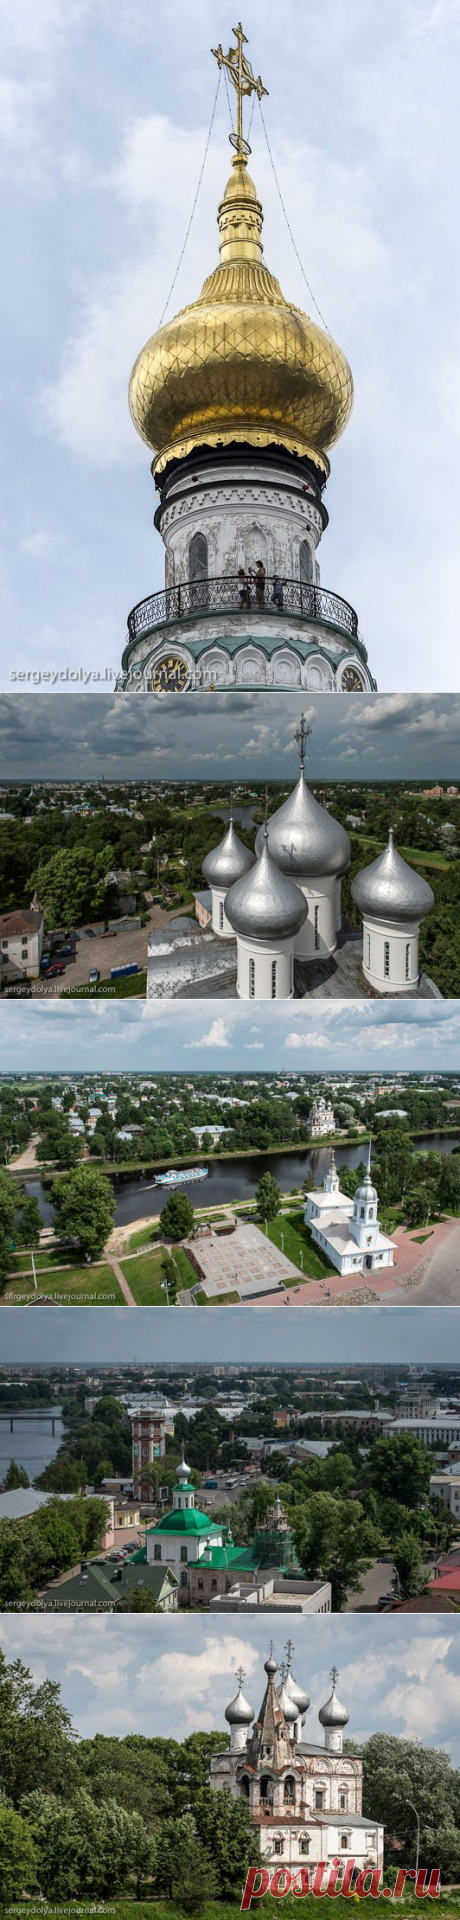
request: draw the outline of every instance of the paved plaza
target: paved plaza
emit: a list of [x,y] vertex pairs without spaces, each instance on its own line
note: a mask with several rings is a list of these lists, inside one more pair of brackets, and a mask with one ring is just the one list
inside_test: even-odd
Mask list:
[[298,1280],[298,1268],[252,1223],[238,1222],[235,1232],[223,1236],[212,1231],[189,1244],[202,1269],[203,1278],[200,1284],[209,1300],[236,1290],[242,1301],[279,1294]]

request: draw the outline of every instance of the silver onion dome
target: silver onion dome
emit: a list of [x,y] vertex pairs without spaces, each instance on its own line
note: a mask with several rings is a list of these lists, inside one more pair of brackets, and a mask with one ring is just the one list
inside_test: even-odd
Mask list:
[[237,1675],[238,1683],[238,1692],[234,1699],[229,1704],[225,1710],[225,1716],[230,1726],[250,1726],[254,1719],[254,1711],[251,1705],[244,1697],[242,1687],[245,1676],[240,1669]]
[[245,875],[254,864],[255,854],[242,843],[237,834],[231,819],[226,833],[218,845],[207,854],[202,864],[202,873],[211,886],[229,887]]
[[420,921],[430,912],[434,904],[434,896],[430,886],[400,855],[394,843],[393,829],[390,828],[387,847],[374,862],[360,871],[353,880],[351,890],[353,898],[362,913],[398,921]]
[[[350,840],[345,830],[314,798],[305,782],[302,767],[298,783],[290,796],[268,821],[268,850],[282,872],[307,878],[325,875],[340,876],[348,867],[351,855]],[[260,854],[263,842],[263,828],[256,837],[256,852]]]
[[285,1689],[287,1693],[292,1700],[296,1707],[297,1716],[301,1717],[307,1714],[310,1704],[310,1698],[294,1679],[292,1674],[290,1657],[288,1657],[286,1678],[285,1683]]
[[295,934],[306,919],[308,910],[307,903],[298,887],[281,873],[268,851],[267,838],[264,832],[262,852],[249,872],[231,887],[226,897],[225,909],[227,918],[236,932],[256,939],[283,939]]
[[299,1710],[291,1696],[287,1690],[286,1679],[286,1675],[283,1673],[282,1683],[280,1688],[277,1692],[278,1703],[284,1718],[288,1726],[294,1726],[299,1716]]
[[355,1191],[354,1200],[354,1206],[358,1207],[361,1205],[370,1205],[377,1204],[378,1200],[378,1196],[376,1190],[373,1185],[369,1173],[367,1173],[363,1182]]
[[333,1683],[331,1696],[325,1704],[319,1711],[318,1718],[324,1728],[342,1728],[349,1722],[349,1713],[339,1700],[336,1693],[336,1682],[339,1676],[337,1671],[334,1667],[330,1672]]

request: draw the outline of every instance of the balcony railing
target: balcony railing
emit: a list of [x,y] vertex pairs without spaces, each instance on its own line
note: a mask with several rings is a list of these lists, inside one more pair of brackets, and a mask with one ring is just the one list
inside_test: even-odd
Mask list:
[[263,596],[257,594],[254,583],[249,583],[248,599],[241,600],[239,579],[236,574],[202,580],[188,581],[150,596],[135,607],[128,616],[129,642],[133,642],[156,628],[176,621],[218,613],[241,613],[246,619],[248,614],[261,612],[276,615],[282,614],[325,623],[336,627],[350,639],[358,640],[358,619],[355,610],[340,595],[320,587],[290,578],[283,582],[281,603],[273,600],[273,577],[266,580]]

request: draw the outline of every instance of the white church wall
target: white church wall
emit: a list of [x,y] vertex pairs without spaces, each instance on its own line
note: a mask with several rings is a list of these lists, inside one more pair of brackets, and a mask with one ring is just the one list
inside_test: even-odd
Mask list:
[[417,987],[419,975],[419,923],[411,922],[403,925],[365,915],[363,919],[363,970],[366,978],[379,994],[407,993],[408,989]]
[[257,941],[238,935],[237,942],[237,992],[239,997],[246,999],[256,998],[265,999],[288,999],[292,997],[294,988],[293,939],[268,942]]

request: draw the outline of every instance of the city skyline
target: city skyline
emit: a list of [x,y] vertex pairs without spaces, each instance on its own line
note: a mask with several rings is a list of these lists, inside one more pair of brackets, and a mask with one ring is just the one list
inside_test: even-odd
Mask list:
[[[71,1316],[61,1306],[38,1316],[32,1309],[20,1313],[13,1307],[1,1308],[2,1365],[92,1365],[136,1362],[141,1365],[169,1362],[210,1365],[274,1364],[272,1312],[245,1304],[244,1311],[222,1306],[216,1314],[185,1308],[173,1313],[167,1308],[106,1308],[73,1306]],[[276,1309],[276,1365],[286,1362],[333,1364],[392,1364],[397,1353],[398,1365],[448,1365],[457,1349],[458,1308],[415,1308],[411,1305],[360,1307],[311,1307],[307,1312],[290,1304],[288,1313]]]

